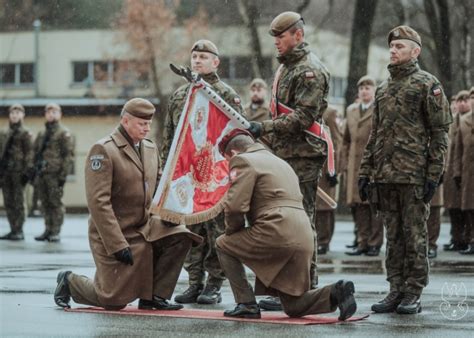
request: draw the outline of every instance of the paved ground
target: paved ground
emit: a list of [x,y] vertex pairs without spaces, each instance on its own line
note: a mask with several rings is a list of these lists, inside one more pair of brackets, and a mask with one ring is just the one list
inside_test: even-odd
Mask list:
[[[253,324],[233,322],[166,318],[67,313],[56,307],[52,299],[57,271],[68,269],[90,276],[94,275],[94,266],[87,239],[87,216],[68,215],[60,244],[34,242],[33,237],[43,231],[42,220],[38,218],[29,218],[25,230],[26,240],[22,242],[0,242],[0,337],[19,336],[31,337],[40,336],[169,336],[334,336],[375,336],[398,337],[402,336],[433,337],[470,337],[474,331],[474,257],[467,257],[454,253],[439,252],[439,257],[431,262],[430,283],[423,295],[423,312],[415,316],[401,316],[396,314],[372,315],[364,322],[312,326],[308,327],[268,324]],[[342,278],[353,280],[356,286],[356,297],[358,304],[358,314],[370,313],[371,304],[382,298],[387,288],[383,261],[383,257],[351,257],[344,255],[344,246],[353,239],[352,231],[353,223],[340,221],[336,225],[336,230],[330,254],[319,257],[320,285],[324,285]],[[233,297],[226,282],[223,288],[223,303],[212,307],[223,310],[234,306]],[[440,245],[448,241],[449,226],[443,223]],[[186,289],[187,276],[183,271],[176,292]],[[0,234],[8,231],[6,219],[0,216]],[[449,290],[454,290],[453,285],[459,291],[450,295]]]

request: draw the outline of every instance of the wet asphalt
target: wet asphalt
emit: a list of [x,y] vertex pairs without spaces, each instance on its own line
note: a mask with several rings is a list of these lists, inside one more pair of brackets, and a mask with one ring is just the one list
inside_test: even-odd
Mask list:
[[[166,336],[218,336],[333,337],[367,337],[371,336],[398,337],[473,337],[474,328],[474,256],[463,256],[457,253],[442,252],[442,244],[449,242],[449,224],[442,223],[437,259],[431,260],[430,283],[422,295],[423,310],[419,315],[372,314],[369,306],[382,298],[387,290],[383,258],[384,252],[378,257],[351,257],[344,254],[345,246],[353,240],[353,223],[348,221],[337,221],[330,252],[326,255],[318,257],[319,285],[325,285],[343,278],[353,280],[356,287],[357,315],[371,314],[369,318],[361,322],[310,326],[249,323],[222,321],[80,313],[66,313],[55,305],[53,299],[57,273],[62,270],[69,270],[92,277],[95,270],[87,239],[87,215],[67,215],[60,243],[48,243],[36,242],[33,238],[44,230],[41,218],[28,218],[25,228],[25,241],[18,242],[0,241],[0,337],[59,337]],[[217,305],[186,305],[186,307],[223,310],[235,306],[229,284],[225,282],[222,290],[223,302]],[[179,293],[187,288],[187,273],[182,271],[175,293]],[[8,225],[5,217],[0,215],[0,233],[8,232]],[[249,270],[249,279],[254,278]],[[338,316],[334,313],[327,316]],[[81,306],[73,303],[73,307]]]

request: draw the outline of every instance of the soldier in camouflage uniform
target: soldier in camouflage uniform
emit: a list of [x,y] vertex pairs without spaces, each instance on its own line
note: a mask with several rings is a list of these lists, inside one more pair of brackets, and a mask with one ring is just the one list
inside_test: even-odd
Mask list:
[[32,165],[33,149],[32,133],[23,127],[23,122],[25,114],[25,110],[23,106],[19,104],[14,104],[9,109],[9,119],[10,125],[1,149],[0,174],[0,185],[2,188],[5,207],[11,230],[8,234],[0,237],[3,240],[24,240],[23,225],[25,221],[24,192],[28,180],[28,172]]
[[[224,232],[224,219],[222,213],[219,216],[212,220],[194,225],[188,226],[191,231],[202,236],[205,240],[198,246],[192,248],[188,254],[184,264],[185,269],[189,275],[189,288],[174,298],[177,303],[189,303],[214,304],[222,301],[220,289],[225,278],[217,256],[215,242],[216,238]],[[218,49],[210,40],[198,40],[191,49],[191,65],[194,72],[199,73],[206,82],[229,104],[240,114],[245,115],[238,94],[229,86],[220,80],[216,72],[219,64]],[[163,164],[166,161],[180,116],[184,107],[190,85],[186,84],[176,90],[172,95],[169,101],[165,124],[164,137],[161,154]],[[208,274],[207,280],[204,286],[206,270]]]
[[31,178],[35,185],[42,207],[42,211],[45,221],[45,232],[34,239],[40,241],[58,242],[61,227],[63,223],[65,210],[62,200],[64,185],[69,171],[73,163],[74,153],[74,146],[72,137],[68,129],[63,126],[60,122],[62,116],[61,107],[53,102],[45,106],[46,129],[38,134],[34,144],[35,157],[34,158],[34,166]]
[[[303,197],[303,205],[312,225],[316,249],[315,206],[317,187],[322,168],[327,156],[327,144],[323,140],[309,136],[304,132],[316,122],[321,123],[323,114],[328,106],[327,98],[329,90],[329,72],[316,55],[312,53],[304,39],[304,21],[300,14],[293,12],[283,12],[272,21],[269,32],[274,38],[278,53],[277,59],[281,65],[276,74],[272,89],[272,99],[271,106],[273,119],[260,122],[251,122],[250,132],[257,138],[262,136],[271,141],[269,145],[275,154],[289,163],[298,176]],[[311,285],[314,289],[317,285],[316,264],[316,250],[311,263]],[[268,299],[260,302],[260,306],[265,309],[276,310],[281,309],[275,300]],[[290,108],[291,112],[285,114],[280,107]]]
[[260,122],[271,118],[271,114],[268,107],[267,100],[267,85],[264,80],[259,78],[256,78],[251,81],[249,88],[250,90],[250,98],[251,102],[245,107],[246,118],[250,121],[256,121]]
[[429,204],[434,194],[443,171],[445,154],[447,150],[448,130],[452,120],[448,101],[439,82],[433,75],[420,69],[417,59],[421,51],[421,40],[417,32],[407,26],[400,26],[393,29],[387,37],[390,48],[390,64],[388,68],[391,76],[377,88],[373,117],[372,129],[361,166],[358,186],[361,199],[365,201],[374,190],[370,189],[372,180],[378,192],[380,208],[386,229],[387,239],[386,266],[390,291],[386,298],[372,306],[372,310],[379,313],[396,311],[401,314],[415,314],[421,311],[420,295],[428,283],[429,264],[427,257],[428,246],[427,239],[427,221],[429,214]]

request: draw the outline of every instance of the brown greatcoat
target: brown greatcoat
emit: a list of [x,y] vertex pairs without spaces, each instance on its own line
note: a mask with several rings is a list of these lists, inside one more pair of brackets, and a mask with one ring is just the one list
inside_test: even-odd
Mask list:
[[450,127],[448,135],[448,149],[446,157],[446,170],[444,175],[443,184],[443,193],[444,207],[448,209],[461,209],[461,195],[455,184],[454,179],[454,149],[456,142],[457,134],[459,130],[460,119],[460,115],[456,114],[453,118],[453,122]]
[[268,105],[268,103],[264,102],[260,105],[254,105],[253,103],[249,103],[245,108],[246,117],[248,121],[253,121],[260,122],[271,119],[271,114]]
[[[339,160],[339,155],[342,136],[338,125],[336,120],[337,116],[337,110],[331,107],[328,107],[323,115],[323,120],[325,124],[329,127],[330,132],[332,141],[334,146],[334,150],[336,173],[340,170],[338,168]],[[331,198],[336,199],[336,186],[331,187],[327,178],[328,171],[326,162],[323,168],[322,175],[321,179],[319,180],[318,187],[328,194]],[[316,211],[329,211],[334,210],[318,196],[316,198]]]
[[372,103],[364,113],[362,110],[362,105],[349,105],[347,112],[347,118],[343,134],[341,155],[340,162],[340,167],[341,171],[346,171],[346,201],[349,206],[353,206],[354,204],[367,203],[360,200],[358,189],[358,183],[359,171],[365,148],[369,138],[372,126],[372,116],[374,107]]
[[[149,222],[150,218],[149,210],[157,184],[159,165],[157,148],[152,141],[145,139],[139,144],[141,157],[121,132],[117,130],[109,136],[97,142],[90,150],[86,160],[85,173],[87,202],[90,214],[89,223],[89,242],[97,270],[94,279],[94,284],[100,303],[108,305],[124,305],[138,298],[151,299],[153,292],[153,250],[150,242],[180,232],[189,232],[185,227],[167,228],[161,225],[161,222]],[[135,265],[126,265],[116,260],[113,253],[130,246]]]
[[474,210],[474,130],[473,115],[472,111],[461,116],[460,121],[459,131],[457,135],[454,156],[454,177],[461,177],[461,210]]
[[[256,274],[255,295],[274,294],[274,289],[297,297],[310,289],[310,265],[314,247],[314,241],[310,223],[304,210],[297,176],[291,167],[283,160],[272,154],[259,144],[249,146],[246,152],[233,157],[230,162],[230,177],[232,181],[225,204],[225,213],[226,233],[217,239],[217,246],[224,252],[239,259]],[[245,218],[247,218],[250,227],[245,227]]]

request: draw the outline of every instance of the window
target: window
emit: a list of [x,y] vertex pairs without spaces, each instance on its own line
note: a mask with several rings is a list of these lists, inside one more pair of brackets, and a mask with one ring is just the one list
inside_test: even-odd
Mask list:
[[329,89],[329,96],[333,98],[344,98],[347,85],[347,80],[346,78],[338,77],[334,77],[336,76],[330,78]]
[[[237,56],[235,57],[224,57],[220,58],[219,73],[220,77],[227,80],[248,80],[253,78],[253,74],[251,62],[251,56]],[[263,77],[269,79],[272,75],[272,57],[264,57],[264,62],[265,66],[263,70]]]
[[5,63],[0,65],[0,85],[11,86],[18,86],[29,85],[34,83],[34,63]]

